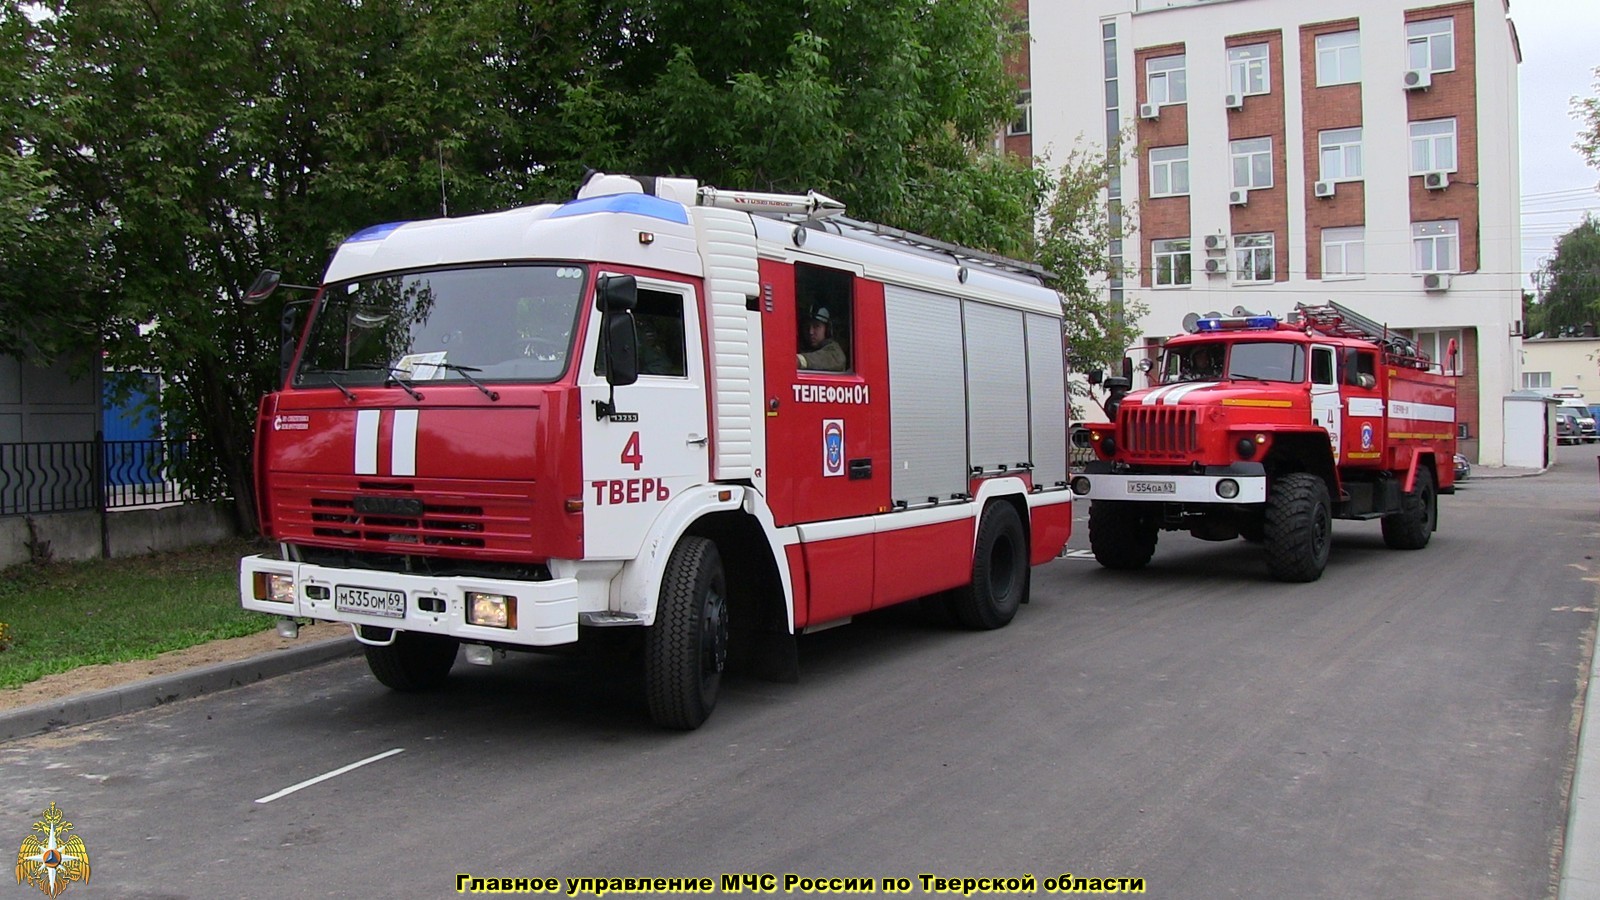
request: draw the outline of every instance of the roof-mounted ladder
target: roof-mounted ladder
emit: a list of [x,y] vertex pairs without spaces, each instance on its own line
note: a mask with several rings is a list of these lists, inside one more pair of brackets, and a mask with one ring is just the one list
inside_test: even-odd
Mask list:
[[1395,363],[1426,369],[1430,364],[1428,356],[1410,339],[1390,331],[1387,326],[1365,317],[1333,301],[1329,300],[1317,305],[1297,304],[1296,310],[1303,325],[1330,336],[1364,340],[1381,346]]

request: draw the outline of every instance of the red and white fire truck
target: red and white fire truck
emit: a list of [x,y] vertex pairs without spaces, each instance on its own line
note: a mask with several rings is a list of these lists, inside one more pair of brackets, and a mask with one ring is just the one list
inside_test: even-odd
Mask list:
[[[241,560],[240,587],[244,607],[277,615],[286,635],[304,618],[351,623],[377,679],[395,690],[422,690],[443,681],[462,647],[468,663],[489,664],[499,651],[556,647],[632,629],[644,658],[651,717],[666,727],[695,728],[710,714],[730,660],[759,673],[792,673],[794,637],[900,601],[942,593],[959,622],[983,630],[1007,625],[1029,593],[1029,567],[1055,558],[1071,529],[1061,303],[1038,268],[846,218],[828,197],[721,191],[680,179],[594,175],[573,201],[467,217],[374,226],[340,245],[306,313],[281,389],[261,401],[254,454],[260,526],[279,551]],[[269,294],[277,273],[265,273],[251,297]]]
[[1383,539],[1393,549],[1419,549],[1427,545],[1437,523],[1437,495],[1453,492],[1456,421],[1455,377],[1444,374],[1410,340],[1332,302],[1298,308],[1291,321],[1252,315],[1193,317],[1191,332],[1168,340],[1149,389],[1127,393],[1127,379],[1108,379],[1110,425],[1091,426],[1088,439],[1099,458],[1073,479],[1074,493],[1091,500],[1089,523],[1091,550],[1103,567],[1137,569],[1152,560],[1160,530],[1183,530],[1203,540],[1247,539],[1263,543],[1269,572],[1279,580],[1303,582],[1319,579],[1329,558],[1332,519],[1381,519]]

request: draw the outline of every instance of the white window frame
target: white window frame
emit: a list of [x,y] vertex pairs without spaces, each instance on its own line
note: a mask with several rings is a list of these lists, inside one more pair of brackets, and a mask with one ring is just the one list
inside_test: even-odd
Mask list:
[[1158,289],[1188,288],[1192,282],[1192,241],[1187,237],[1152,241],[1152,286]]
[[[1445,18],[1416,21],[1406,23],[1407,43],[1407,68],[1424,70],[1434,73],[1455,71],[1454,17]],[[1447,65],[1436,64],[1442,55],[1448,55]],[[1419,49],[1422,57],[1420,64],[1417,56]]]
[[[1269,94],[1271,90],[1270,57],[1270,45],[1265,43],[1229,48],[1227,54],[1230,92],[1244,96],[1249,96]],[[1251,88],[1252,78],[1259,80],[1259,87]]]
[[1364,279],[1365,275],[1365,226],[1351,226],[1349,227],[1325,228],[1322,232],[1322,280],[1327,281]]
[[1552,387],[1552,372],[1547,371],[1541,372],[1533,372],[1523,371],[1522,376],[1522,389],[1548,389]]
[[[1466,375],[1467,361],[1463,331],[1459,329],[1441,329],[1439,330],[1414,330],[1411,338],[1418,348],[1428,356],[1431,363],[1439,368],[1445,375]],[[1452,339],[1456,342],[1458,352],[1453,366],[1447,355],[1449,344]]]
[[[1268,232],[1234,235],[1232,239],[1234,269],[1233,284],[1265,284],[1274,283],[1276,274],[1275,233]],[[1265,278],[1261,277],[1263,260],[1265,264]]]
[[1187,104],[1186,54],[1179,54],[1146,59],[1146,85],[1148,102],[1159,106]]
[[1360,30],[1351,30],[1316,35],[1317,83],[1318,87],[1361,82]]
[[[1455,219],[1412,223],[1413,267],[1414,274],[1421,275],[1436,273],[1458,273],[1460,264],[1459,222]],[[1448,256],[1448,260],[1441,260],[1441,256]]]
[[1031,90],[1020,90],[1016,103],[1016,114],[1012,121],[1007,124],[1006,136],[1019,136],[1031,134]]
[[1190,192],[1189,163],[1189,149],[1186,144],[1166,147],[1152,148],[1149,153],[1149,162],[1150,194],[1151,198],[1162,197],[1187,196]]
[[[1237,189],[1257,190],[1273,188],[1274,182],[1272,151],[1272,140],[1269,136],[1231,141],[1230,146],[1232,188]],[[1261,158],[1265,158],[1265,183],[1257,183],[1257,164]],[[1238,166],[1241,160],[1246,162],[1247,183],[1240,183]]]
[[[1320,180],[1338,182],[1360,181],[1364,179],[1363,150],[1362,146],[1363,134],[1361,126],[1349,128],[1319,131],[1319,162]],[[1330,166],[1330,159],[1335,164]]]
[[[1409,123],[1409,142],[1411,175],[1419,175],[1432,171],[1457,172],[1459,167],[1459,146],[1456,120],[1452,118],[1415,121]],[[1440,165],[1441,149],[1448,148],[1450,159],[1449,165]],[[1419,163],[1419,152],[1423,158]]]

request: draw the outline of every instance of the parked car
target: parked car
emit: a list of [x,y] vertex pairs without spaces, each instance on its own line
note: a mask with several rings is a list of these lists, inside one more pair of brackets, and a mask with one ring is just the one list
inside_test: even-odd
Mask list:
[[1454,477],[1456,481],[1460,481],[1469,477],[1471,472],[1471,467],[1470,463],[1465,455],[1458,453],[1454,455]]
[[1571,410],[1558,408],[1554,411],[1557,441],[1558,444],[1578,444],[1582,439],[1578,418]]

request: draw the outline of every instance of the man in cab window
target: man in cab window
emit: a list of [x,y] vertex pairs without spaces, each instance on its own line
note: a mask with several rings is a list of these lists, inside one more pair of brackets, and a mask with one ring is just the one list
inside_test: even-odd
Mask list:
[[830,335],[831,315],[827,307],[817,307],[805,325],[804,336],[805,352],[797,354],[797,363],[800,369],[837,372],[845,371],[847,362],[843,347]]

